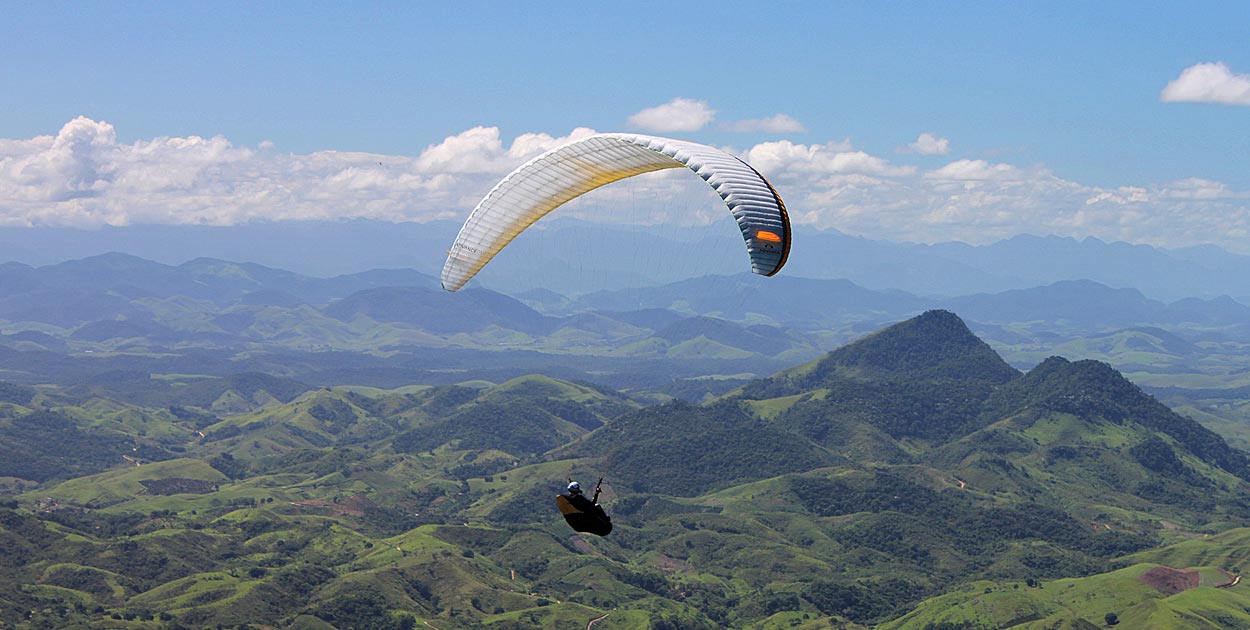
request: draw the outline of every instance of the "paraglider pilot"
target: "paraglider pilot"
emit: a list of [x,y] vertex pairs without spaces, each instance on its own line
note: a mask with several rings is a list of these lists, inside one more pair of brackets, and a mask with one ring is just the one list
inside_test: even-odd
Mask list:
[[575,531],[605,536],[612,531],[611,520],[598,503],[602,482],[601,477],[594,491],[594,498],[587,498],[582,491],[579,483],[571,480],[567,487],[568,495],[560,495],[556,497],[557,505],[568,523]]

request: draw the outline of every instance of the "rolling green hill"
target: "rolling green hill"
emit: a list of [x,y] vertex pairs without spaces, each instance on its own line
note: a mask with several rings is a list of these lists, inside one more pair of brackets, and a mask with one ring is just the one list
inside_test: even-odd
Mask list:
[[[644,408],[629,395],[585,383],[533,375],[492,383],[407,387],[309,386],[289,379],[128,373],[71,387],[2,386],[0,537],[0,623],[17,628],[497,628],[620,628],[1104,628],[1110,612],[1126,627],[1238,627],[1247,620],[1240,585],[1216,588],[1241,570],[1250,516],[1247,456],[1195,422],[1170,411],[1105,364],[1051,358],[1023,374],[1008,365],[952,313],[933,311],[870,335],[807,364],[744,385],[702,405],[676,401]],[[616,530],[605,539],[572,535],[551,500],[570,476],[588,485],[601,475]]]
[[1114,563],[1124,567],[1082,578],[1024,582],[977,582],[953,592],[925,602],[904,617],[881,626],[882,630],[993,628],[1027,630],[1047,628],[1105,628],[1113,618],[1116,627],[1161,630],[1180,628],[1226,629],[1250,627],[1250,590],[1238,577],[1247,557],[1245,544],[1248,531],[1241,528],[1208,538],[1196,539],[1127,556]]

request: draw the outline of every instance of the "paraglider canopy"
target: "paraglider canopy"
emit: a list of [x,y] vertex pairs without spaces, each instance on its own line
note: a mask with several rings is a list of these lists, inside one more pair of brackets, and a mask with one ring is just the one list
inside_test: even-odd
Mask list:
[[771,277],[784,266],[790,249],[790,225],[784,204],[772,185],[748,163],[719,149],[697,143],[643,135],[614,133],[593,135],[567,144],[542,154],[518,168],[498,183],[472,211],[451,247],[441,277],[442,286],[451,292],[460,289],[506,246],[534,222],[565,203],[599,187],[637,175],[665,169],[686,167],[704,179],[721,197],[740,228],[754,273]]

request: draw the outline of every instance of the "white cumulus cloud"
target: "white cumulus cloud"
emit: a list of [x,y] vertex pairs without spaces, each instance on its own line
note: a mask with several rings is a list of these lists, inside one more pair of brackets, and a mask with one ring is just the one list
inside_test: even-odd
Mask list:
[[955,161],[924,174],[925,179],[938,180],[1009,180],[1021,178],[1021,170],[1015,166],[1001,163],[997,164],[991,164],[983,160],[973,160],[965,159]]
[[783,140],[758,144],[744,153],[744,158],[762,172],[788,174],[829,175],[854,173],[885,176],[899,176],[914,173],[914,167],[892,165],[887,160],[853,149],[848,142],[813,145],[798,144]]
[[706,101],[678,97],[664,104],[639,111],[628,118],[629,124],[634,128],[657,133],[698,131],[714,120],[716,110],[712,109]]
[[1169,184],[1162,188],[1161,192],[1164,196],[1180,199],[1204,199],[1209,200],[1234,198],[1238,196],[1223,183],[1201,178],[1187,178]]
[[[237,224],[252,221],[357,218],[408,221],[463,218],[501,177],[529,159],[567,141],[595,133],[580,127],[563,136],[527,132],[509,140],[496,127],[477,127],[452,135],[413,156],[327,151],[296,155],[264,142],[254,148],[235,145],[223,136],[160,137],[123,143],[110,123],[80,117],[66,123],[56,134],[24,139],[0,139],[0,225],[87,226],[149,223]],[[1170,246],[1213,243],[1250,254],[1250,193],[1209,178],[1196,177],[1161,183],[1142,182],[1116,187],[1100,187],[1063,179],[1044,167],[962,158],[928,170],[895,163],[841,141],[805,145],[784,140],[759,143],[735,153],[767,176],[786,202],[797,229],[832,228],[872,238],[926,242],[953,240],[982,243],[1025,233],[1099,238]],[[630,183],[602,187],[560,211],[596,221],[638,220],[636,214],[611,212],[619,206],[654,208],[644,221],[697,222],[725,216],[722,202],[698,177],[677,169],[630,179]]]
[[593,135],[596,131],[586,128],[576,128],[567,136],[557,138],[543,133],[527,133],[517,137],[510,146],[505,147],[498,127],[475,127],[454,136],[449,136],[440,143],[428,146],[417,159],[416,165],[421,171],[464,174],[508,172],[525,160],[570,141]]
[[528,159],[570,140],[593,134],[594,130],[579,128],[561,138],[539,133],[525,134],[506,144],[495,127],[475,127],[430,146],[415,157],[353,152],[322,151],[308,154],[283,153],[266,141],[254,149],[237,146],[224,137],[163,137],[120,144],[112,124],[80,117],[69,122],[54,136],[41,136],[28,140],[0,140],[0,224],[85,227],[142,223],[187,223],[227,225],[257,220],[371,218],[399,221],[457,217],[477,202],[499,178]]
[[738,133],[798,133],[806,131],[804,125],[796,119],[788,115],[780,113],[770,117],[754,119],[745,119],[726,123],[721,127],[726,131]]
[[1244,237],[1250,233],[1250,194],[1240,193],[1217,181],[1193,178],[1170,183],[1106,188],[1065,180],[1046,169],[975,160],[956,160],[940,167],[913,175],[889,178],[832,178],[803,182],[803,186],[778,186],[796,221],[870,237],[925,242],[955,240],[981,244],[1025,233],[1097,238],[1169,246],[1216,243],[1233,251],[1250,252]]
[[926,132],[920,134],[915,142],[909,144],[902,152],[911,153],[922,155],[946,155],[950,153],[950,143],[949,139]]
[[1220,61],[1215,63],[1200,63],[1184,69],[1178,78],[1169,82],[1161,92],[1160,97],[1161,102],[1191,102],[1233,105],[1250,105],[1250,74],[1234,74],[1228,66]]

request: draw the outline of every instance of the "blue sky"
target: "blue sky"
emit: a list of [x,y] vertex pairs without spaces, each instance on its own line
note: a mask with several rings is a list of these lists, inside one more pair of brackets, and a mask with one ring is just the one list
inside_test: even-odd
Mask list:
[[[539,149],[580,129],[654,132],[713,144],[756,157],[775,169],[798,221],[879,238],[974,241],[1033,231],[1182,246],[1207,239],[1237,250],[1250,238],[1250,95],[1239,92],[1250,80],[1250,3],[1188,3],[659,3],[601,6],[591,3],[268,4],[102,3],[10,3],[0,24],[0,144],[0,222],[61,224],[323,218],[343,213],[399,220],[462,216],[498,177],[529,155],[512,144],[524,134],[543,134]],[[427,152],[477,128],[496,131],[494,140],[476,135],[456,160],[430,160]],[[1194,76],[1166,103],[1164,88],[1195,66],[1210,72]],[[162,206],[176,188],[181,213],[161,213]],[[155,183],[164,159],[180,179]],[[387,170],[360,178],[361,165],[379,163]],[[283,181],[284,173],[311,171],[320,177]],[[350,194],[331,190],[330,182],[351,179]],[[893,214],[879,224],[869,217],[876,207]],[[1085,210],[1114,203],[1094,218]],[[328,165],[330,151],[350,154]]]

